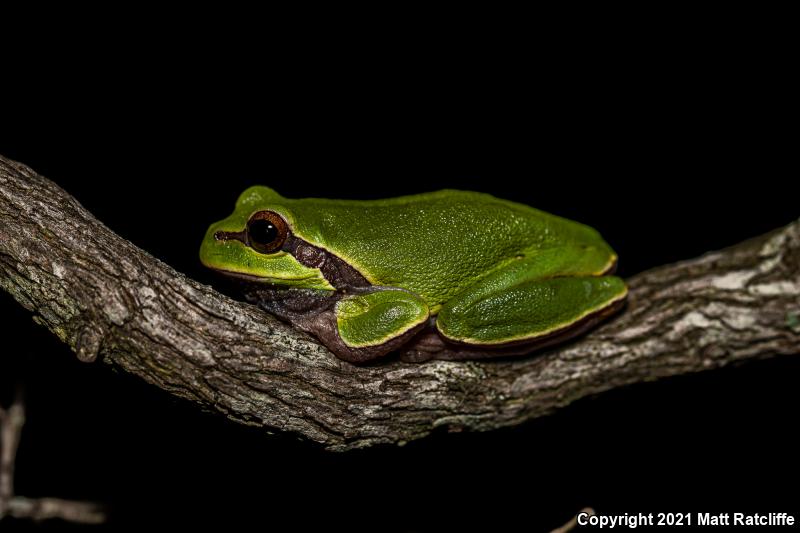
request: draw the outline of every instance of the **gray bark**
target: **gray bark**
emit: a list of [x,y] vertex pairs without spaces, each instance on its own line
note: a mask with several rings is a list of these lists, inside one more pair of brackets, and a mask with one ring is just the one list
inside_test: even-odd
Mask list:
[[212,408],[237,421],[301,435],[336,450],[386,443],[399,444],[426,436],[437,427],[483,431],[513,425],[548,414],[581,398],[632,383],[721,367],[730,363],[798,352],[800,337],[800,221],[739,245],[695,259],[658,268],[629,279],[630,299],[626,312],[575,342],[531,357],[495,362],[431,362],[410,365],[395,361],[360,368],[339,360],[313,339],[252,306],[229,299],[210,288],[188,278],[110,231],[59,187],[22,165],[0,157],[0,284],[43,325],[71,347],[82,361],[99,358],[178,396]]

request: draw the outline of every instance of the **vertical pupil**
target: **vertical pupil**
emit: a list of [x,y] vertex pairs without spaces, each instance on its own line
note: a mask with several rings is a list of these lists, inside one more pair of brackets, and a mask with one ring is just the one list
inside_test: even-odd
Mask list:
[[248,231],[250,239],[255,242],[261,244],[268,244],[274,241],[277,237],[278,230],[271,221],[261,219],[260,220],[256,220],[250,223],[248,227]]

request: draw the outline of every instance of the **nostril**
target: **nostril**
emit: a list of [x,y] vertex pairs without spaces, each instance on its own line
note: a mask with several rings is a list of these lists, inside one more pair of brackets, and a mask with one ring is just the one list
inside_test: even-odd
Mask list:
[[227,237],[226,232],[220,231],[218,231],[214,233],[214,238],[217,240],[227,240]]

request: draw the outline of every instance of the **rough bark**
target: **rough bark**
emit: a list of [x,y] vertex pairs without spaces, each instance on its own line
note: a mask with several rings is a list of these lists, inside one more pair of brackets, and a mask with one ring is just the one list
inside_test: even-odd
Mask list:
[[0,157],[0,285],[86,362],[98,357],[174,394],[215,409],[240,422],[299,434],[337,450],[387,443],[402,443],[425,436],[436,428],[490,430],[546,415],[583,397],[628,384],[720,367],[735,362],[798,352],[800,337],[800,221],[732,248],[640,274],[628,280],[631,290],[626,312],[576,342],[529,358],[489,362],[432,362],[411,365],[395,361],[360,368],[339,360],[313,339],[251,306],[228,298],[188,278],[111,232],[58,186],[24,166]]

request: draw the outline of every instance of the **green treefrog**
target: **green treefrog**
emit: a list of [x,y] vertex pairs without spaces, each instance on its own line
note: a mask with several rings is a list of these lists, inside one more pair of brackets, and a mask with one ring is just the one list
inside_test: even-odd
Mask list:
[[381,200],[286,199],[266,186],[254,186],[241,193],[232,215],[210,226],[201,245],[201,263],[239,281],[244,298],[316,337],[338,357],[349,362],[366,362],[396,351],[404,361],[419,362],[431,359],[473,359],[525,354],[579,334],[622,307],[628,290],[620,278],[612,276],[618,257],[595,229],[518,203],[475,192],[448,190]]

